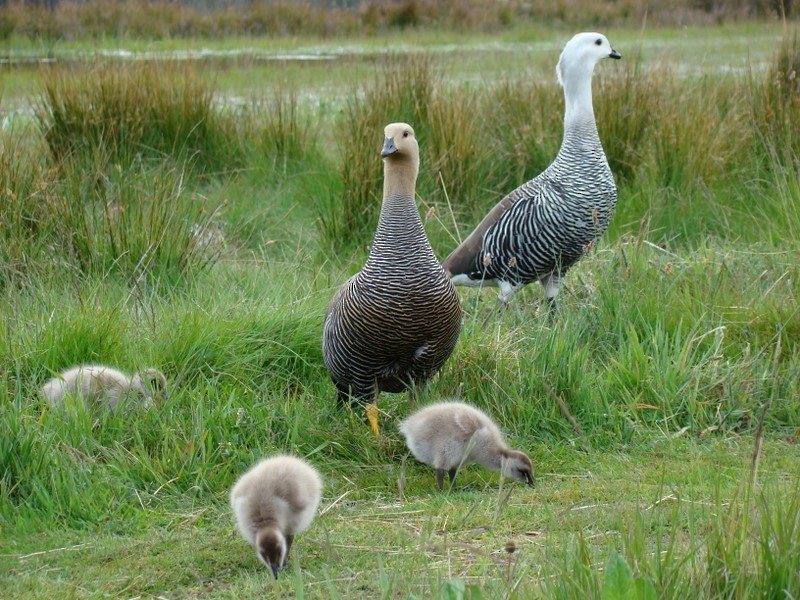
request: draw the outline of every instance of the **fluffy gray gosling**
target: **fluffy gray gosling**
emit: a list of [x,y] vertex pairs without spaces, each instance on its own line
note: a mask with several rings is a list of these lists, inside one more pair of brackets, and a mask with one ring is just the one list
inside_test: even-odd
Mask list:
[[41,396],[53,406],[61,406],[65,404],[67,397],[88,402],[92,408],[104,405],[113,411],[122,402],[129,400],[145,406],[150,406],[154,397],[167,397],[167,381],[164,375],[156,369],[147,369],[131,377],[123,372],[105,365],[85,364],[65,370],[49,380],[40,390]]
[[322,482],[319,473],[303,460],[295,457],[283,455],[262,460],[241,476],[231,490],[230,500],[236,524],[241,534],[255,549],[259,560],[271,570],[277,580],[279,572],[288,564],[288,555],[295,535],[307,529],[313,519],[321,498]]
[[452,489],[458,468],[462,465],[478,463],[486,468],[518,481],[533,485],[534,479],[532,462],[523,452],[511,449],[506,444],[498,428],[487,414],[472,406],[461,402],[443,402],[424,407],[403,421],[399,427],[411,452],[418,460],[435,468],[438,489],[443,490],[444,471],[447,471]]

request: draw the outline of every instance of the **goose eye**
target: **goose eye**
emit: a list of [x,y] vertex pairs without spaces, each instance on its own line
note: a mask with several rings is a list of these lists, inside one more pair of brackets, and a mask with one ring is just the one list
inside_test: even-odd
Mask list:
[[403,134],[403,137],[406,138],[409,136],[409,132],[407,131],[406,130]]
[[602,40],[598,38],[595,42],[595,43],[597,46],[601,46],[602,44]]

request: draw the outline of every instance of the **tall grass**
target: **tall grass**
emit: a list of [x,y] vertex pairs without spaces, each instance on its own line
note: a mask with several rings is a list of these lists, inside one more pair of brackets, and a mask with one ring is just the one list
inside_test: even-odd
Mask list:
[[62,190],[57,183],[53,203],[53,216],[59,224],[54,230],[55,240],[82,271],[88,273],[120,273],[135,280],[149,277],[175,280],[201,270],[215,259],[215,249],[210,248],[199,239],[213,222],[214,214],[203,210],[203,202],[185,187],[184,172],[167,168],[148,169],[140,166],[127,169],[115,168],[106,173],[88,173],[86,177],[67,179]]
[[340,194],[323,199],[318,220],[323,244],[337,249],[350,246],[356,241],[364,242],[375,229],[382,196],[382,163],[380,157],[384,126],[391,122],[406,122],[412,124],[420,139],[425,139],[421,132],[425,127],[432,93],[433,65],[429,57],[390,57],[379,75],[361,89],[352,90],[337,128],[341,132],[337,139],[341,152],[339,167],[341,186]]
[[[779,490],[773,482],[762,490],[752,491],[742,484],[729,503],[715,496],[708,511],[697,511],[681,526],[681,510],[672,503],[656,508],[657,504],[635,512],[618,524],[619,540],[599,556],[588,548],[583,533],[578,533],[562,564],[540,588],[541,598],[667,598],[690,597],[719,598],[766,598],[796,595],[800,588],[798,573],[797,535],[799,523],[795,512],[800,495],[796,481],[789,485],[788,493]],[[665,511],[670,514],[665,524],[656,513]]]
[[45,250],[41,244],[31,244],[30,240],[39,238],[43,233],[47,219],[47,204],[43,200],[45,185],[43,171],[36,152],[20,143],[0,144],[0,201],[4,208],[0,213],[0,292],[11,282],[22,278],[39,264],[41,257]]
[[44,91],[37,115],[48,145],[56,161],[82,161],[129,165],[137,161],[151,162],[171,158],[206,172],[223,172],[234,168],[240,164],[242,152],[235,123],[215,108],[212,89],[191,68],[181,64],[165,62],[145,62],[132,64],[98,61],[85,68],[69,71],[54,69],[44,80]]
[[296,90],[273,89],[269,97],[254,108],[254,115],[263,115],[264,123],[258,127],[260,151],[270,163],[271,171],[285,174],[291,165],[303,162],[313,163],[319,161],[319,150],[316,136],[318,135],[318,120],[303,110]]
[[[0,193],[7,202],[8,211],[0,222],[0,233],[4,240],[0,270],[0,281],[3,285],[25,283],[37,272],[63,276],[69,273],[104,274],[121,274],[132,281],[150,279],[155,282],[174,283],[204,269],[218,257],[219,248],[203,242],[203,233],[214,226],[215,213],[204,209],[204,201],[186,187],[183,171],[168,166],[149,168],[142,165],[83,171],[76,170],[64,178],[56,168],[44,170],[38,165],[39,155],[16,150],[0,159],[10,161],[2,176],[10,178]],[[17,161],[27,157],[36,157],[34,161]]]

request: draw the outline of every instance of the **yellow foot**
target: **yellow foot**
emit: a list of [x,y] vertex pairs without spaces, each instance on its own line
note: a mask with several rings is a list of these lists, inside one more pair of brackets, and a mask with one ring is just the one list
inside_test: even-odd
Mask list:
[[378,411],[377,404],[374,402],[365,405],[366,417],[372,430],[373,434],[377,437],[381,436],[378,420]]

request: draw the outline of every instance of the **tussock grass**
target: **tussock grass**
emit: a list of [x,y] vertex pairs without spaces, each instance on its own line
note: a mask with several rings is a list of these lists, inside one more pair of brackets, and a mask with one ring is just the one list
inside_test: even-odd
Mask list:
[[313,163],[320,161],[320,151],[318,142],[319,128],[319,119],[302,108],[297,90],[276,88],[270,91],[269,95],[253,107],[253,115],[247,115],[258,123],[260,117],[264,121],[257,126],[259,151],[269,162],[272,171],[286,174],[293,165]]
[[12,143],[8,145],[0,145],[0,201],[4,208],[0,213],[0,291],[4,290],[6,285],[25,276],[38,262],[44,250],[41,244],[31,244],[30,240],[42,235],[47,211],[47,204],[42,202],[43,178],[42,168],[37,162],[37,155],[35,151],[18,143]]
[[208,254],[205,244],[196,241],[208,225],[210,218],[202,212],[202,204],[185,188],[184,173],[175,170],[134,167],[129,170],[117,168],[106,174],[89,173],[87,178],[68,181],[68,187],[56,196],[54,215],[61,225],[56,232],[56,237],[82,271],[100,273],[119,272],[137,279],[147,276],[166,279],[184,276],[204,267],[214,258],[213,249]]
[[800,153],[800,134],[796,125],[800,116],[800,84],[797,79],[800,68],[800,44],[797,31],[792,34],[786,34],[776,51],[765,80],[753,82],[752,109],[752,118],[756,124],[760,142],[767,153],[773,153],[781,160],[779,164],[796,168],[797,158]]
[[98,61],[86,68],[69,71],[55,69],[44,79],[44,92],[37,116],[49,147],[56,161],[82,161],[129,165],[136,161],[154,161],[169,157],[197,168],[203,172],[218,172],[232,169],[241,162],[241,149],[235,124],[214,108],[212,88],[200,80],[195,72],[185,64],[162,62],[124,63],[120,64]]
[[[135,281],[149,278],[168,284],[190,276],[208,266],[218,257],[220,249],[207,239],[209,230],[213,230],[215,213],[204,211],[203,201],[185,187],[184,173],[168,166],[151,168],[140,165],[124,169],[120,167],[83,171],[77,170],[63,179],[57,169],[44,170],[34,164],[15,160],[4,173],[9,176],[9,186],[2,188],[12,210],[0,225],[5,241],[0,273],[3,284],[23,282],[34,271],[54,273],[56,277],[71,273],[105,274],[118,273]],[[35,156],[23,152],[15,158]]]

